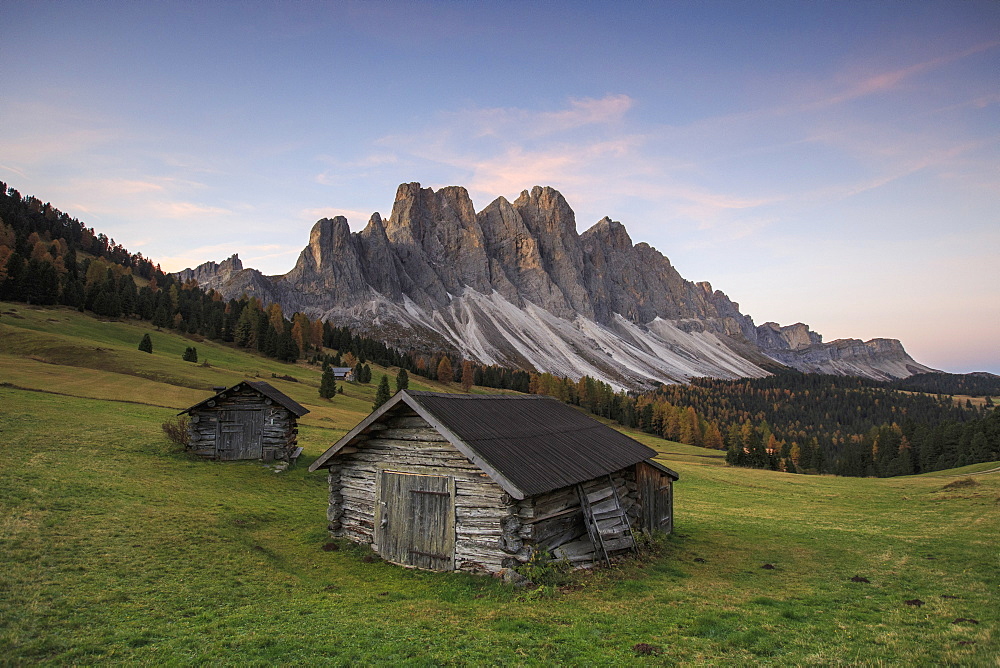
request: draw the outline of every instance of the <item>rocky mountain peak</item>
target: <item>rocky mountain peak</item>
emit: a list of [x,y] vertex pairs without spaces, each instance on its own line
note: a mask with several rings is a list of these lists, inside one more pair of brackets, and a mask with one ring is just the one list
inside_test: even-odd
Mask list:
[[581,235],[581,238],[589,237],[593,237],[597,239],[608,248],[616,250],[632,249],[633,245],[632,241],[626,229],[620,222],[611,220],[609,217],[604,217]]
[[332,219],[326,218],[321,219],[315,223],[311,230],[307,249],[311,255],[314,267],[319,268],[329,265],[349,242],[350,231],[347,219],[342,216],[337,216]]
[[236,255],[219,265],[208,263],[181,275],[221,284],[226,297],[249,293],[281,304],[286,314],[298,310],[381,337],[400,347],[438,351],[446,347],[484,363],[523,366],[569,376],[591,375],[628,388],[651,382],[676,382],[697,376],[732,377],[766,375],[767,365],[779,362],[800,370],[899,378],[928,368],[914,362],[895,340],[821,342],[823,338],[801,323],[784,327],[770,322],[758,327],[727,295],[707,282],[694,283],[683,278],[664,255],[645,242],[634,245],[624,225],[607,216],[579,235],[573,210],[557,190],[539,185],[524,191],[512,202],[501,196],[477,213],[465,187],[449,186],[436,191],[414,182],[400,185],[388,221],[375,212],[362,232],[352,233],[343,216],[318,220],[294,268],[284,276],[267,278],[254,270],[244,270]]
[[560,192],[548,186],[534,186],[530,191],[524,190],[512,205],[519,212],[526,223],[535,233],[557,234],[561,237],[577,237],[575,214]]
[[822,336],[810,330],[808,326],[801,322],[786,326],[782,326],[774,322],[767,322],[757,327],[758,339],[759,344],[769,350],[802,350],[812,345],[822,344]]
[[236,274],[243,270],[243,264],[236,253],[220,263],[210,261],[202,264],[193,269],[187,268],[176,274],[181,281],[195,280],[202,288],[212,288],[230,279]]
[[370,218],[368,223],[361,233],[361,236],[368,238],[387,238],[385,225],[379,213],[375,211]]

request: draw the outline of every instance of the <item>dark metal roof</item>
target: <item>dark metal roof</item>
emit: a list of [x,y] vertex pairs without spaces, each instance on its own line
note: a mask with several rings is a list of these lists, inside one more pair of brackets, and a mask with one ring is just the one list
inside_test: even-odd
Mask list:
[[299,418],[310,412],[310,411],[283,393],[264,381],[251,381],[247,380],[225,389],[186,409],[179,414],[189,413],[200,408],[209,402],[218,398],[223,394],[235,389],[244,384],[248,386],[274,401],[294,414]]
[[575,408],[550,397],[449,394],[405,390],[396,394],[391,400],[341,439],[310,466],[310,470],[316,470],[381,416],[403,401],[424,417],[454,445],[516,498],[524,498],[606,475],[655,456],[654,450],[589,417]]

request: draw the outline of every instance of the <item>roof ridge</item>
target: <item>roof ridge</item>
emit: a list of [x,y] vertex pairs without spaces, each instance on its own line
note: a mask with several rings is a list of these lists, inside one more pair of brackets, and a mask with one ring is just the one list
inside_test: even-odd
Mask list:
[[495,400],[498,399],[529,399],[533,400],[540,399],[549,399],[558,400],[554,397],[546,395],[538,395],[524,394],[516,395],[494,394],[472,394],[446,393],[429,391],[411,390],[405,390],[411,397],[428,396],[442,398]]

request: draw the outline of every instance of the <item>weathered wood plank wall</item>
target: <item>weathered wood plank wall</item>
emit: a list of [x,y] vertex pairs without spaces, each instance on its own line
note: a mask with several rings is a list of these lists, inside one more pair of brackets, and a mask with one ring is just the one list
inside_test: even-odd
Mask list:
[[[388,418],[383,424],[375,425],[366,439],[351,447],[354,452],[343,452],[332,460],[329,472],[330,499],[328,517],[332,534],[370,545],[379,552],[375,522],[380,510],[376,507],[376,487],[379,474],[384,470],[451,476],[454,480],[454,508],[455,516],[454,567],[458,570],[500,571],[504,557],[512,556],[498,548],[503,532],[502,521],[517,513],[518,505],[493,481],[419,416],[403,414]],[[523,545],[513,552],[523,551]]]
[[660,531],[670,533],[673,527],[673,507],[672,480],[666,473],[654,467],[644,463],[636,464],[637,482],[642,510],[641,527],[650,532]]
[[[240,452],[236,458],[246,456],[267,460],[288,460],[296,446],[298,430],[296,416],[285,408],[249,389],[215,400],[215,406],[204,406],[191,414],[188,425],[189,449],[193,454],[212,459],[229,458],[220,450],[223,421],[227,421],[227,414],[237,411],[260,411],[260,422],[255,418],[252,431],[259,432],[254,438],[259,439],[259,449],[255,446],[252,453],[247,443],[237,444]],[[249,436],[240,431],[240,440]]]

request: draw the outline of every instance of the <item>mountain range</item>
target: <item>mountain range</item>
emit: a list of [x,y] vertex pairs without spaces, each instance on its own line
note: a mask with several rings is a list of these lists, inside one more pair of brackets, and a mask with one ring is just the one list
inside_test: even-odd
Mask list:
[[529,368],[575,378],[586,374],[620,387],[639,388],[704,376],[720,378],[760,377],[786,366],[800,371],[893,379],[934,370],[914,361],[896,339],[841,339],[826,343],[803,323],[784,326],[769,321],[759,326],[726,295],[708,283],[685,281],[664,255],[646,243],[634,244],[622,224],[605,217],[580,235],[574,213],[562,195],[551,187],[534,187],[511,202],[501,196],[477,213],[465,188],[452,186],[435,190],[411,183],[400,185],[388,221],[375,212],[363,230],[352,234],[345,217],[318,220],[293,269],[284,275],[270,276],[243,266],[236,254],[221,263],[209,262],[176,274],[183,280],[193,279],[231,299],[245,293],[280,305],[285,313],[300,311],[419,352],[449,350],[482,363]]

